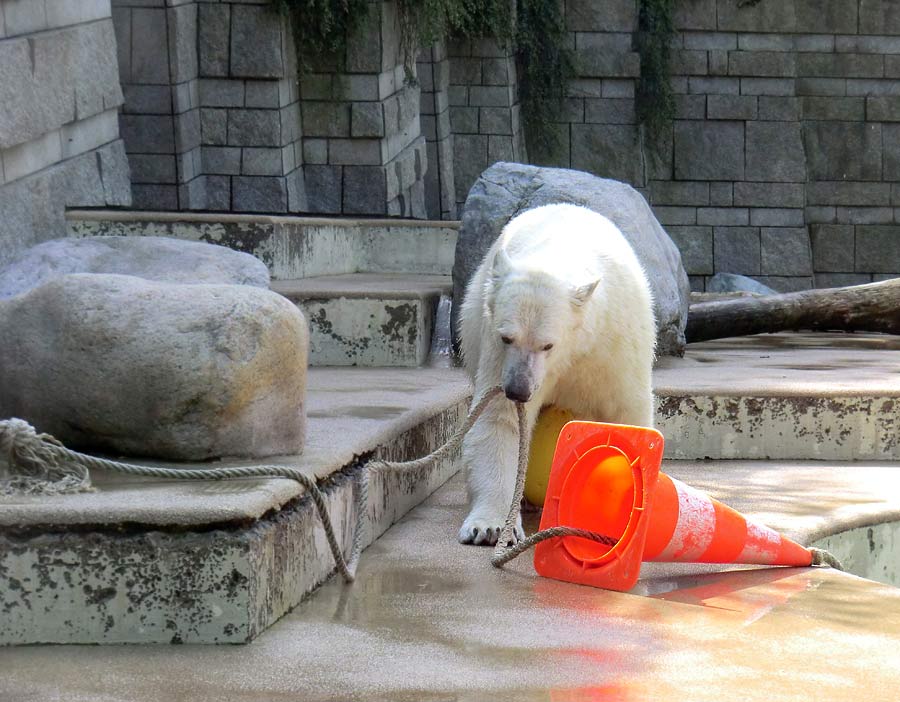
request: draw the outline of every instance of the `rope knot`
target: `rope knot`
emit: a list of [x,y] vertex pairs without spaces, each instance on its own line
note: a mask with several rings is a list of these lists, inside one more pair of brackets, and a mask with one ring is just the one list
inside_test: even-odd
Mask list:
[[12,418],[12,419],[0,421],[0,459],[10,466],[14,465],[17,447],[27,444],[37,436],[33,427],[27,422],[18,418]]
[[[74,461],[66,463],[65,450],[60,441],[48,434],[39,434],[27,421],[17,418],[6,420],[0,420],[0,494],[54,494],[86,491],[91,489],[89,473],[86,467]],[[6,466],[4,472],[2,464]]]

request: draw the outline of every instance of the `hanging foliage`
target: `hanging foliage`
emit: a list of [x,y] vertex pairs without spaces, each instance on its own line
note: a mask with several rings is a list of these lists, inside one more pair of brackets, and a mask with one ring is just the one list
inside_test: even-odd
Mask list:
[[368,10],[368,0],[273,0],[277,8],[289,18],[295,43],[299,69],[301,73],[308,72],[313,64],[324,56],[331,55],[342,55],[347,45],[347,37],[352,35],[366,17]]
[[[408,80],[414,80],[414,67],[419,47],[433,45],[444,38],[467,39],[493,37],[503,48],[514,49],[519,71],[520,100],[528,141],[542,149],[552,149],[555,132],[551,127],[558,116],[569,81],[574,74],[572,57],[567,45],[567,32],[558,0],[398,0],[400,43]],[[348,37],[360,26],[368,11],[368,0],[275,0],[279,8],[290,17],[301,71],[306,72],[324,55],[342,56],[346,49]]]
[[437,0],[400,0],[401,36],[409,77],[419,46],[429,46],[446,37],[461,39],[492,37],[503,47],[514,51],[519,73],[520,100],[528,142],[543,150],[553,149],[556,132],[552,126],[558,117],[568,83],[574,74],[573,61],[567,45],[567,32],[559,2],[554,0]]
[[675,107],[670,78],[670,47],[675,34],[673,15],[674,9],[674,0],[641,0],[640,7],[637,40],[637,48],[641,58],[641,74],[636,93],[636,110],[639,122],[645,125],[651,137],[658,138],[670,124],[674,116]]
[[557,132],[552,125],[557,121],[570,81],[575,75],[573,58],[567,44],[568,33],[557,0],[519,0],[516,39],[518,62],[521,70],[520,97],[528,142],[542,152],[551,153],[556,145]]

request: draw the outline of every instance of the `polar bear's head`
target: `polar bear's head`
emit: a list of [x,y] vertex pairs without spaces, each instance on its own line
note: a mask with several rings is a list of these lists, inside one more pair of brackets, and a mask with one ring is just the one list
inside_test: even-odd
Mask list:
[[547,373],[552,369],[567,364],[573,352],[571,345],[573,332],[581,326],[583,308],[595,290],[599,280],[580,286],[574,286],[539,268],[517,266],[501,247],[495,257],[488,287],[486,302],[493,324],[493,339],[483,341],[494,344],[503,356],[501,384],[507,398],[520,402],[527,402],[541,386]]

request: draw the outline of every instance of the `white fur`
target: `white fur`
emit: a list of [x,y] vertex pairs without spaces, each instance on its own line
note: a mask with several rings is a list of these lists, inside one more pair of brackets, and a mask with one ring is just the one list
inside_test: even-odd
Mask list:
[[[559,203],[529,210],[510,221],[485,257],[468,286],[461,312],[461,344],[466,367],[474,380],[476,400],[491,387],[501,384],[508,396],[525,398],[529,432],[541,407],[552,404],[571,411],[578,419],[653,426],[651,378],[655,341],[655,328],[649,284],[636,256],[619,230],[606,218],[586,208]],[[517,421],[513,401],[494,400],[464,440],[463,449],[471,508],[458,536],[461,543],[492,544],[497,540],[512,500],[517,462]],[[517,527],[516,539],[522,537],[521,522]],[[505,345],[504,336],[513,342]]]

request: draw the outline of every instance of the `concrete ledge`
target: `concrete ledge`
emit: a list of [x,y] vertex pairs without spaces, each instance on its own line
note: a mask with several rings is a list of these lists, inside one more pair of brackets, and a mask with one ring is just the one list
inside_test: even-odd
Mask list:
[[76,236],[119,235],[150,235],[183,238],[224,245],[255,255],[268,265],[274,279],[292,279],[363,272],[387,272],[450,275],[454,258],[458,222],[445,222],[393,219],[350,219],[190,213],[128,212],[101,210],[72,210],[67,213],[69,233]]
[[[293,607],[332,573],[334,564],[312,502],[293,481],[278,479],[200,483],[134,481],[97,476],[97,493],[41,498],[0,498],[0,643],[149,643],[154,642],[233,643],[249,641]],[[469,385],[457,370],[355,371],[313,371],[311,375],[308,450],[300,457],[287,457],[274,463],[297,465],[322,481],[339,540],[348,548],[351,541],[359,459],[373,455],[391,460],[405,460],[426,454],[445,441],[466,415]],[[369,495],[370,528],[363,541],[367,545],[458,470],[451,457],[433,468],[406,475],[373,475]]]
[[835,555],[849,572],[864,578],[887,584],[900,585],[900,510],[888,521],[849,529],[815,541],[810,545],[826,550]]
[[657,398],[657,425],[666,437],[666,457],[677,459],[757,459],[900,460],[900,373],[900,337],[872,334],[772,334],[689,345],[684,358],[662,358],[654,374],[654,387]]

